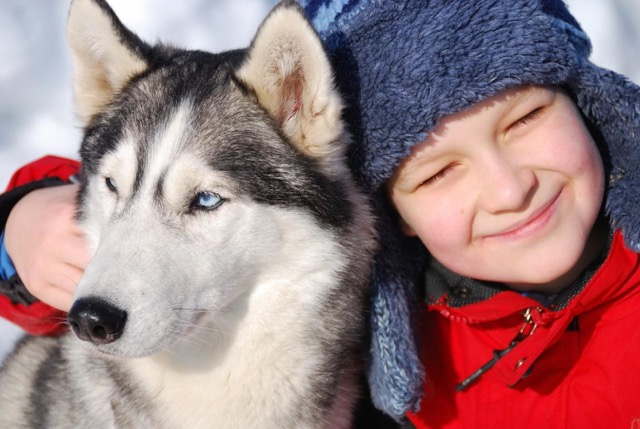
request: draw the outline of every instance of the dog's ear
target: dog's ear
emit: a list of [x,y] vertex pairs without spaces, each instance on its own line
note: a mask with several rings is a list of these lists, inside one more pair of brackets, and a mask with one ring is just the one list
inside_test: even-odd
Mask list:
[[329,161],[342,153],[342,145],[341,138],[344,134],[341,118],[342,103],[338,92],[334,86],[331,67],[319,37],[297,3],[289,1],[280,4],[270,13],[260,27],[249,48],[246,60],[236,72],[236,76],[256,94],[259,103],[276,122],[283,132],[298,149],[308,155]]
[[143,54],[149,47],[123,25],[104,0],[72,0],[70,7],[67,25],[67,37],[74,63],[74,81],[77,112],[84,124],[87,124],[93,115],[101,111],[126,84],[134,76],[144,71],[148,66]]

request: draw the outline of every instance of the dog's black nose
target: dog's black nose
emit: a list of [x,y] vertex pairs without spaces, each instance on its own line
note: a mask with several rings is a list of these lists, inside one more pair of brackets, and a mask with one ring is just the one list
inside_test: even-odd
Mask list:
[[118,308],[103,300],[95,298],[83,298],[76,301],[72,306],[67,317],[69,323],[72,329],[78,338],[85,341],[90,341],[95,344],[108,344],[118,339],[123,331],[127,317],[127,312]]

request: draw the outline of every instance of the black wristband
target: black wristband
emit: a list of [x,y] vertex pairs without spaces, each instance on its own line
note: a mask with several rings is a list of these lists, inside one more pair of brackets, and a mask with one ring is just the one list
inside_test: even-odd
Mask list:
[[10,190],[5,193],[0,195],[0,230],[4,229],[7,220],[9,216],[10,211],[21,198],[33,190],[49,187],[62,185],[68,183],[57,177],[50,177],[28,183]]
[[19,276],[15,274],[7,280],[0,280],[0,293],[8,298],[14,304],[21,304],[26,306],[38,301],[26,288]]

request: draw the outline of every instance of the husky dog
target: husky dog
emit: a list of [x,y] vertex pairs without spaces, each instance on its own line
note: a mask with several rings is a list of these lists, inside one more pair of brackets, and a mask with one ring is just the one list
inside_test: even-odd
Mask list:
[[25,338],[8,359],[0,377],[0,427],[5,428],[345,428],[350,427],[352,406],[357,397],[371,256],[375,248],[373,221],[364,196],[357,191],[343,156],[348,140],[341,118],[341,101],[333,85],[331,69],[319,39],[297,4],[282,2],[266,18],[248,49],[214,54],[145,43],[124,27],[104,0],[72,0],[68,21],[68,36],[75,64],[75,88],[78,112],[86,127],[80,151],[83,165],[78,218],[95,253],[77,289],[68,320],[73,332],[59,338]]

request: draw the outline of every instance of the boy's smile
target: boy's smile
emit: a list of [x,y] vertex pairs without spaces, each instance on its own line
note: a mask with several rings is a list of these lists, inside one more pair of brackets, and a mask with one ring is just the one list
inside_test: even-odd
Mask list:
[[604,191],[604,172],[600,154],[572,100],[560,89],[548,87],[527,87],[505,91],[465,111],[444,118],[435,131],[404,160],[389,185],[391,198],[401,217],[405,233],[418,236],[436,259],[455,272],[475,279],[502,282],[515,289],[555,292],[574,279],[598,253],[602,246],[601,234],[596,234],[593,227],[600,212]]
[[484,240],[501,239],[524,239],[529,236],[533,235],[542,229],[551,222],[557,212],[557,203],[562,192],[560,192],[548,202],[532,212],[529,216],[518,222],[505,228],[505,229],[494,234],[490,234],[484,237]]

